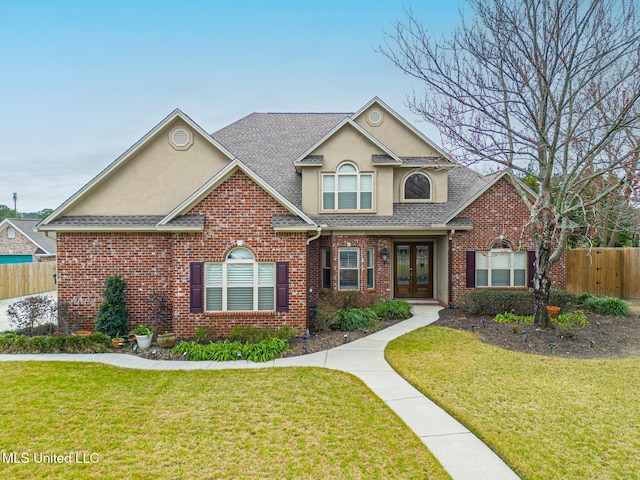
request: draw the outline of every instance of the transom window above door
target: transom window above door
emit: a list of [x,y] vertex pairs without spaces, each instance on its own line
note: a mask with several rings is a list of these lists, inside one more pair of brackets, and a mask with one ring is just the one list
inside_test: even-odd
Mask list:
[[335,173],[322,174],[322,210],[373,210],[373,174],[369,173],[360,173],[356,165],[349,162],[340,165]]

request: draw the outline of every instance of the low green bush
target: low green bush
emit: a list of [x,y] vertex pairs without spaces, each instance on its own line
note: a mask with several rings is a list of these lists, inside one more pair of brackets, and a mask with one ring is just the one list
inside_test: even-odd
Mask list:
[[508,312],[497,314],[494,318],[495,323],[533,323],[534,319],[534,315],[518,315]]
[[[263,340],[257,343],[243,343],[239,341],[226,340],[222,342],[213,342],[206,345],[196,342],[189,341],[180,343],[172,349],[172,353],[180,355],[186,355],[187,359],[191,361],[230,361],[239,359],[239,358],[256,362],[265,362],[277,358],[288,349],[288,341],[275,337],[271,337]],[[237,355],[240,351],[240,357]]]
[[570,313],[565,313],[559,314],[557,318],[551,320],[555,323],[559,325],[577,325],[582,326],[587,324],[588,322],[584,313],[582,312],[572,312]]
[[372,308],[380,319],[386,320],[389,319],[406,319],[412,316],[411,306],[408,302],[401,300],[388,300],[375,303]]
[[289,325],[283,325],[277,329],[269,328],[259,328],[248,326],[238,326],[233,328],[228,339],[234,341],[238,341],[242,343],[251,343],[255,344],[267,339],[276,338],[281,339],[287,342],[298,335],[298,331]]
[[29,337],[14,333],[0,334],[0,352],[5,353],[95,353],[108,352],[112,350],[112,344],[110,338],[106,335],[100,333],[84,336],[39,336]]
[[374,310],[370,308],[346,308],[337,310],[337,315],[339,319],[341,331],[354,331],[359,329],[368,327],[378,320],[378,316]]
[[613,297],[600,297],[590,296],[584,300],[583,304],[585,308],[598,314],[608,316],[616,316],[621,317],[628,316],[630,312],[629,311],[628,305],[624,300]]
[[[510,312],[521,315],[525,315],[530,314],[533,310],[533,292],[521,290],[503,290],[478,289],[465,291],[461,296],[462,306],[466,312],[473,314],[495,315],[499,313]],[[562,290],[555,290],[550,293],[549,305],[559,306],[564,309],[577,305],[577,298],[575,294]]]

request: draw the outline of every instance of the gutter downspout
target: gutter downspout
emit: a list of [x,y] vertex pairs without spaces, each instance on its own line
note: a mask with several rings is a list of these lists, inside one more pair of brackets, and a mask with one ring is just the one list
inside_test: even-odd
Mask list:
[[[306,332],[304,338],[310,338],[310,301],[309,303],[311,292],[312,294],[312,289],[309,288],[307,283],[307,294],[306,303],[307,307],[306,324]],[[317,231],[315,235],[308,238],[306,242],[307,248],[311,242],[318,239],[321,236],[322,228],[327,225],[317,225]],[[309,265],[308,256],[308,247],[307,250],[307,266]],[[308,283],[308,275],[307,277],[307,281]]]
[[448,297],[447,302],[450,307],[452,306],[451,300],[452,298],[452,271],[453,259],[452,250],[453,238],[455,234],[455,229],[451,229],[450,233],[448,237]]

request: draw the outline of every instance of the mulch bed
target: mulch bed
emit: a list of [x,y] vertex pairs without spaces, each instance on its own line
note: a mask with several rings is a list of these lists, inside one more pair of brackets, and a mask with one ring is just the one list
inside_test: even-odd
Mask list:
[[[440,310],[440,318],[434,325],[470,332],[483,342],[509,350],[542,355],[585,359],[606,358],[616,358],[640,355],[640,321],[636,312],[627,317],[607,317],[585,312],[589,324],[578,328],[574,338],[563,337],[558,328],[547,330],[536,329],[533,324],[503,324],[494,322],[492,316],[470,315],[459,309],[447,309]],[[552,343],[556,348],[550,347]]]
[[[589,323],[582,327],[578,327],[575,337],[571,338],[563,337],[558,329],[542,330],[531,324],[503,324],[494,322],[492,316],[471,315],[460,309],[445,308],[440,311],[439,318],[434,325],[470,332],[483,342],[509,350],[542,355],[585,359],[606,358],[616,358],[640,355],[640,321],[637,313],[624,317],[607,317],[585,312]],[[290,342],[290,350],[284,353],[284,357],[300,356],[330,349],[361,338],[373,332],[356,331],[352,332],[330,331],[314,333],[308,339],[296,338]],[[151,359],[186,361],[184,357],[172,354],[170,349],[164,349],[156,347],[135,352],[128,346],[115,351]],[[399,320],[382,322],[380,328],[386,328],[399,322]],[[551,349],[550,344],[556,345]]]
[[[333,331],[314,333],[313,331],[308,339],[300,338],[294,338],[290,343],[290,349],[282,355],[284,357],[290,357],[304,355],[326,350],[348,343],[373,333],[373,331],[369,331],[365,332],[361,330],[351,332]],[[171,354],[171,349],[159,348],[155,345],[151,348],[134,352],[130,346],[125,345],[120,349],[113,351],[116,353],[130,354],[149,359],[165,360],[186,361],[183,356]],[[377,331],[398,323],[402,320],[390,320],[381,322]]]

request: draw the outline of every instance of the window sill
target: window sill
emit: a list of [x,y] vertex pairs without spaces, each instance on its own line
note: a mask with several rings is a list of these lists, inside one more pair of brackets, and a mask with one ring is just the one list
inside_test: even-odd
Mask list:
[[275,311],[205,311],[204,315],[208,317],[217,317],[234,315],[241,316],[275,316],[277,312]]

